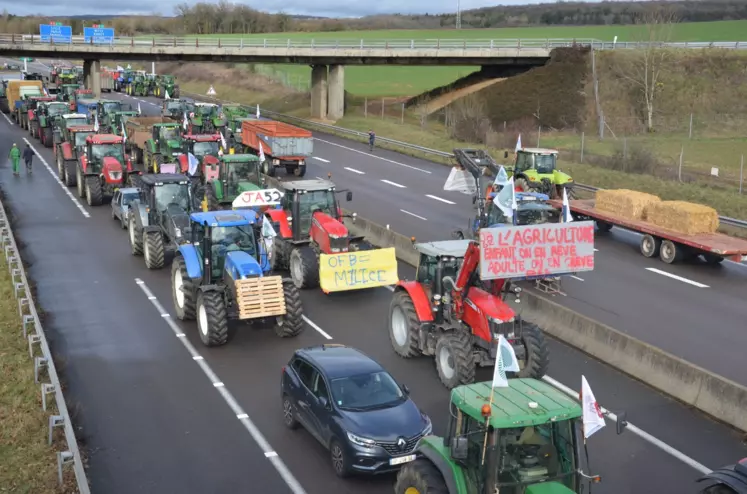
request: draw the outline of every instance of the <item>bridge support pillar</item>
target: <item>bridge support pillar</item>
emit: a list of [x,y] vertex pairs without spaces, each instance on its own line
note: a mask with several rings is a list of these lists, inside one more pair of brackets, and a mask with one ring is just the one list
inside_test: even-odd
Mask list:
[[311,118],[324,119],[327,117],[328,93],[328,67],[325,65],[313,65],[311,77]]
[[87,89],[91,89],[94,97],[100,97],[101,93],[100,68],[100,61],[96,60],[84,60],[83,67],[84,79],[84,83]]
[[328,115],[329,119],[334,120],[340,119],[344,116],[345,104],[344,75],[344,65],[330,65],[329,70],[328,105]]

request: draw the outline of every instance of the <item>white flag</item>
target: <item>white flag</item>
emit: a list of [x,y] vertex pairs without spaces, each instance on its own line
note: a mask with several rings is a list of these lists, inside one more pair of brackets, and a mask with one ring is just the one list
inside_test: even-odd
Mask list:
[[141,106],[139,102],[138,103],[138,114],[142,114]]
[[563,199],[562,206],[563,218],[563,222],[572,222],[573,219],[569,205],[566,188],[564,186],[563,191]]
[[521,135],[522,134],[519,134],[516,145],[515,150],[515,152],[520,150],[521,148],[522,150]]
[[219,132],[219,136],[220,134],[222,148],[227,151],[228,151],[228,147],[225,139],[222,133],[223,132]]
[[188,128],[188,119],[187,114],[188,113],[184,112],[184,117],[182,125],[185,132]]
[[122,132],[123,142],[126,142],[127,138],[127,136],[124,121],[121,122]]
[[582,374],[582,389],[581,393],[583,414],[582,416],[584,433],[584,437],[588,438],[606,425],[601,409],[595,398],[593,393],[585,377]]
[[503,335],[499,335],[498,350],[504,363],[505,372],[520,372],[519,364],[513,347]]
[[94,131],[98,133],[99,129],[99,123],[97,113],[95,116],[94,127]]
[[256,106],[256,118],[259,119],[260,117],[260,107],[258,103]]
[[170,98],[169,94],[167,90],[165,90],[164,99],[169,100],[167,99],[171,99]]
[[444,190],[461,192],[463,193],[473,195],[476,191],[475,179],[465,169],[458,169],[453,167],[445,183]]
[[196,172],[199,164],[199,160],[191,153],[188,153],[188,171],[189,175],[193,176]]
[[515,194],[513,177],[511,177],[503,188],[500,193],[495,196],[493,200],[495,204],[499,207],[506,217],[513,218],[514,212],[518,207]]
[[506,171],[504,167],[502,165],[500,168],[497,176],[494,183],[500,185],[506,185],[508,182],[508,176]]
[[266,160],[263,148],[261,141],[259,143],[259,155],[260,163],[262,163]]
[[[508,379],[506,375],[506,365],[504,359],[504,353],[499,341],[498,352],[497,352],[492,383],[492,388],[499,387],[509,387]],[[502,338],[500,335],[499,340]]]

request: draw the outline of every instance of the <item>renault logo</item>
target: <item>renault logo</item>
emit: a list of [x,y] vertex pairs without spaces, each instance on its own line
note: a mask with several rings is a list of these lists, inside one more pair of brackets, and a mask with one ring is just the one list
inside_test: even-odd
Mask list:
[[398,445],[400,449],[404,450],[406,445],[406,441],[404,438],[400,437],[397,442],[397,446]]

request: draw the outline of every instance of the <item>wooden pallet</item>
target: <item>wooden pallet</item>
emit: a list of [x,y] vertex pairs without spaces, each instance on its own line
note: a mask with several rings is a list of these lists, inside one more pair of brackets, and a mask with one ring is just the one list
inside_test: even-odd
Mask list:
[[239,319],[251,319],[284,315],[286,312],[284,293],[282,283],[282,277],[278,276],[270,276],[235,280],[237,304],[239,311]]

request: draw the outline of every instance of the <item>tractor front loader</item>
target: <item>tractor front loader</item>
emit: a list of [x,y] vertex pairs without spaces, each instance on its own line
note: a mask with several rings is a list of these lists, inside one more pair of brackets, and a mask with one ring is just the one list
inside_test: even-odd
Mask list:
[[[320,286],[325,293],[391,285],[397,282],[397,263],[393,249],[376,249],[361,236],[352,235],[343,222],[344,215],[336,197],[335,184],[330,180],[301,180],[280,183],[283,193],[280,208],[268,210],[266,214],[278,235],[274,239],[273,262],[276,269],[289,269],[291,277],[298,288],[315,288]],[[352,191],[346,191],[346,201],[352,200]],[[368,251],[365,255],[356,253]]]
[[511,289],[506,280],[494,280],[484,283],[479,277],[480,246],[478,242],[466,239],[413,244],[420,256],[415,280],[397,282],[389,312],[390,340],[396,353],[405,358],[421,355],[434,356],[439,379],[449,389],[474,382],[476,366],[495,366],[500,334],[512,345],[521,369],[516,376],[540,379],[545,374],[549,365],[549,350],[543,334],[538,326],[522,320],[503,298],[510,294],[518,298],[521,291],[519,287]]
[[237,319],[241,321],[271,323],[277,335],[284,338],[298,336],[304,329],[302,304],[299,290],[290,279],[270,275],[271,267],[260,228],[261,216],[252,210],[192,213],[190,217],[191,242],[180,245],[172,264],[172,295],[177,317],[181,320],[197,320],[199,336],[205,346],[219,346],[228,343],[228,319]]

